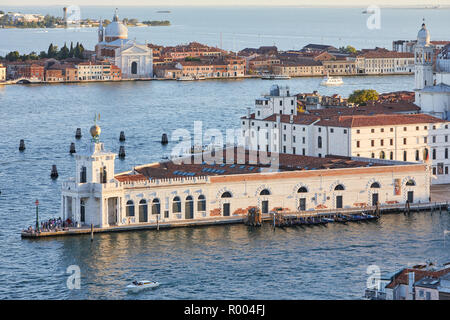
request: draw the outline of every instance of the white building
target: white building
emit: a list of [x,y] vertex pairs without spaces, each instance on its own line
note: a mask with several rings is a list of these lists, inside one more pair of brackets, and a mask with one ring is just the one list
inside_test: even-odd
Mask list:
[[153,76],[153,58],[152,49],[145,44],[139,44],[134,40],[128,39],[128,28],[120,21],[116,12],[111,23],[104,28],[101,21],[99,26],[98,33],[99,41],[95,48],[97,60],[107,60],[121,69],[123,79],[150,78]]
[[416,93],[416,99],[415,103],[422,109],[422,112],[427,113],[446,120],[450,120],[450,67],[449,46],[447,45],[437,57],[436,66],[436,75],[433,74],[433,63],[434,47],[430,42],[430,34],[424,23],[418,34],[417,43],[415,47],[415,63],[416,69],[415,73]]
[[450,183],[450,172],[449,139],[450,133],[449,122],[426,114],[415,114],[335,115],[329,116],[325,113],[321,115],[298,113],[295,107],[295,96],[289,96],[289,89],[273,86],[270,94],[256,100],[255,105],[255,113],[250,113],[241,119],[241,136],[246,139],[246,145],[252,150],[322,157],[328,155],[385,159],[398,161],[431,162],[433,177],[432,184]]
[[[346,208],[377,203],[384,204],[415,202],[428,202],[430,191],[428,166],[418,163],[375,161],[364,159],[354,160],[350,158],[318,158],[271,153],[269,160],[278,159],[276,167],[273,162],[262,165],[261,156],[236,147],[232,156],[224,152],[215,152],[216,161],[207,163],[201,155],[191,163],[179,164],[169,161],[135,167],[132,171],[115,174],[114,169],[115,154],[106,151],[98,139],[101,130],[97,125],[90,128],[94,140],[85,153],[76,154],[76,177],[62,183],[61,216],[65,220],[69,218],[77,224],[102,227],[151,223],[158,221],[169,222],[222,218],[247,214],[250,207],[259,207],[264,214],[281,207],[288,211]],[[219,159],[227,160],[220,164]]]

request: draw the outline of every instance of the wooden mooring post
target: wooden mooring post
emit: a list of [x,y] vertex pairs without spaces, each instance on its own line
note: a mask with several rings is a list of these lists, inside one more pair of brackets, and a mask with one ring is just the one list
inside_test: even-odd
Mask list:
[[246,225],[254,226],[255,228],[256,226],[258,227],[262,225],[262,219],[261,212],[258,207],[253,207],[249,209],[247,213],[247,218],[245,222]]
[[90,232],[91,238],[90,237],[91,241],[92,242],[94,238],[94,233],[93,224],[91,224],[91,234]]

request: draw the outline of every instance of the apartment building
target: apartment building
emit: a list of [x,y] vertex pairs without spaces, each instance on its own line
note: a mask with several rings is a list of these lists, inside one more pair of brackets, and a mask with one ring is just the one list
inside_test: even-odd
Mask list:
[[295,96],[290,96],[288,88],[281,88],[275,85],[271,90],[270,94],[256,100],[255,105],[255,113],[248,112],[247,116],[241,119],[241,133],[248,147],[253,150],[266,151],[321,157],[328,155],[356,157],[412,162],[425,162],[430,164],[432,169],[432,184],[450,183],[449,169],[450,165],[449,151],[450,147],[449,140],[450,133],[449,122],[426,114],[387,114],[339,115],[329,116],[325,114],[303,113],[297,113]]

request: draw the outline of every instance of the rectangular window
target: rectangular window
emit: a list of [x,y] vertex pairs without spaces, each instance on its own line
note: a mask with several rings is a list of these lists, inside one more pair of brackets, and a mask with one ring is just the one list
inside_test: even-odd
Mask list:
[[356,141],[356,147],[359,148],[360,148],[360,141]]
[[371,146],[373,147],[375,145],[375,141],[373,140],[371,140]]
[[403,144],[406,145],[407,143],[407,138],[403,138]]
[[380,145],[383,146],[384,145],[384,141],[382,138],[380,141]]

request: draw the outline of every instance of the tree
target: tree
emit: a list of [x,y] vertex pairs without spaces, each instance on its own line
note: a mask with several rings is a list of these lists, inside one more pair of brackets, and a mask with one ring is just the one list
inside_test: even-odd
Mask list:
[[354,46],[347,45],[347,47],[340,47],[339,50],[344,53],[351,54],[356,54],[357,52],[356,48],[352,47]]
[[63,47],[61,49],[58,54],[58,59],[62,60],[63,59],[67,59],[69,56],[69,50],[66,44],[66,42]]
[[69,53],[69,58],[73,58],[74,57],[74,53],[73,42],[71,42]]
[[49,46],[47,53],[47,57],[50,58],[56,58],[58,53],[58,49],[57,46],[55,46],[51,43]]
[[18,61],[20,59],[20,55],[18,51],[12,51],[14,52],[10,52],[4,57],[9,61]]
[[348,102],[357,104],[361,105],[365,105],[367,101],[376,100],[378,100],[379,95],[377,91],[372,89],[365,89],[361,90],[356,90],[349,96],[348,101]]

